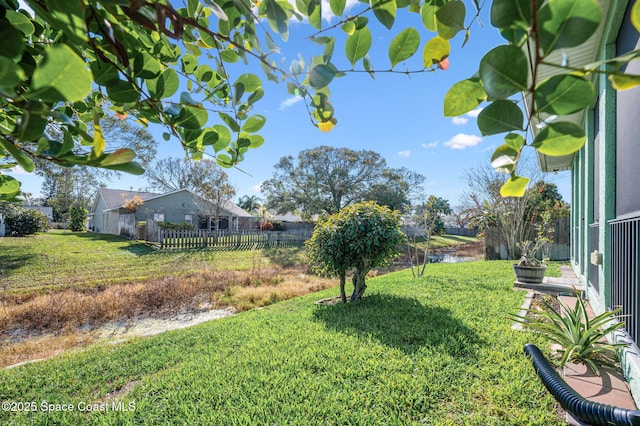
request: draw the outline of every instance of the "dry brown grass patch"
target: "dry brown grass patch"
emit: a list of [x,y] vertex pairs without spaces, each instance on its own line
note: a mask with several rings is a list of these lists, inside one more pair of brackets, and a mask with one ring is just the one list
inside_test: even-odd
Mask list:
[[276,265],[261,269],[250,271],[206,271],[178,277],[168,277],[126,284],[115,284],[99,288],[69,289],[47,294],[30,293],[4,298],[0,315],[0,350],[3,367],[29,359],[44,358],[73,347],[84,346],[97,340],[91,332],[107,323],[128,319],[133,320],[144,315],[164,318],[171,317],[180,312],[199,311],[205,306],[219,308],[233,307],[240,311],[267,305],[336,285],[332,281],[305,274],[303,269],[284,269]]
[[92,333],[82,333],[75,331],[57,335],[48,335],[30,339],[20,342],[11,344],[7,342],[0,345],[0,368],[31,360],[43,359],[51,357],[74,348],[83,347],[95,342],[97,337]]

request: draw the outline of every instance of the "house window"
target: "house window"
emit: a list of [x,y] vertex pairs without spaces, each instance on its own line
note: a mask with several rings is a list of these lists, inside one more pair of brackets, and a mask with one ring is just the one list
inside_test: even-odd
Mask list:
[[163,222],[164,220],[164,214],[160,214],[156,213],[153,216],[153,220],[156,222]]
[[185,221],[186,223],[190,223],[191,225],[192,221],[192,215],[185,215]]
[[[640,211],[640,184],[640,169],[637,165],[638,158],[640,158],[640,144],[638,144],[638,135],[640,131],[640,123],[637,119],[637,114],[640,107],[640,87],[616,92],[616,177],[616,216],[620,216]],[[639,35],[630,22],[628,12],[616,42],[617,55],[626,53],[638,48],[640,44]],[[640,63],[633,61],[626,66],[625,72],[631,74],[640,74]]]

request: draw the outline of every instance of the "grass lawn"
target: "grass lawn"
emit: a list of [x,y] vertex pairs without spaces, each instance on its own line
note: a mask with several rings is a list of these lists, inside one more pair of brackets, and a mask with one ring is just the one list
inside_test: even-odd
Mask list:
[[[408,270],[368,280],[367,298],[358,304],[322,306],[312,302],[338,294],[336,287],[187,329],[114,346],[107,345],[0,372],[0,401],[35,401],[36,412],[0,412],[0,423],[29,424],[279,424],[381,425],[386,424],[491,425],[563,425],[555,411],[554,402],[536,376],[522,349],[527,340],[541,344],[534,335],[513,331],[505,313],[518,311],[525,293],[513,290],[513,274],[510,261],[428,265],[425,277],[414,280]],[[49,404],[71,404],[73,412],[42,412]],[[130,411],[117,411],[118,403]]]
[[[431,237],[429,248],[432,249],[442,248],[452,246],[471,243],[482,241],[481,239],[474,237],[461,236],[453,235],[437,235]],[[418,241],[424,241],[422,240],[418,239]]]
[[146,245],[117,236],[84,232],[76,233],[68,231],[52,230],[48,232],[22,238],[0,238],[0,283],[5,282],[9,291],[20,291],[98,285],[120,282],[138,281],[169,275],[181,275],[204,270],[248,270],[261,268],[271,263],[294,263],[304,258],[303,249],[217,251],[213,250],[159,251]]

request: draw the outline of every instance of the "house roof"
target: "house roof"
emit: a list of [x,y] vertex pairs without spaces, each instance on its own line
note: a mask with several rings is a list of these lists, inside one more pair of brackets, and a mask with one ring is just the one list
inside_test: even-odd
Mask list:
[[[140,197],[144,201],[162,194],[148,192],[124,190],[104,188],[100,188],[98,191],[98,195],[96,198],[96,202],[100,196],[102,197],[108,210],[116,209],[122,207],[126,199],[131,199],[136,196]],[[93,210],[97,207],[95,202]]]
[[[563,63],[563,54],[569,59],[570,63],[573,68],[580,68],[596,61],[600,53],[603,38],[609,37],[608,31],[612,25],[612,17],[610,13],[610,0],[598,0],[602,10],[602,18],[599,26],[592,36],[584,43],[579,46],[571,48],[566,48],[553,52],[549,57],[547,61],[550,63]],[[537,152],[539,166],[543,172],[554,172],[572,169],[574,154],[562,156],[550,156]],[[538,71],[536,84],[564,71],[556,67],[541,65]],[[584,126],[585,114],[584,110],[570,115],[562,117],[562,121],[571,122],[580,126]],[[545,127],[538,121],[534,121],[532,128],[532,132],[534,137]],[[543,114],[542,120],[549,119],[548,115]],[[592,75],[594,82],[597,75]]]
[[[214,203],[198,195],[187,189],[181,189],[169,192],[163,194],[146,192],[124,191],[101,188],[98,193],[102,195],[108,208],[105,210],[116,210],[122,207],[125,198],[129,199],[135,196],[140,196],[143,201],[147,201],[159,199],[173,195],[182,192],[186,192],[208,203]],[[225,201],[220,207],[235,216],[240,217],[251,217],[253,216],[241,208],[231,201]],[[108,204],[106,196],[110,197],[109,200],[114,204]],[[116,195],[118,196],[117,201],[116,200]]]

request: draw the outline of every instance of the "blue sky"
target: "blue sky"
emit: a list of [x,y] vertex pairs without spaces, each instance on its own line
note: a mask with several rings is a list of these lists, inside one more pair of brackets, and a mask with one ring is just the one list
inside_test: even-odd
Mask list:
[[[425,175],[425,192],[448,199],[452,206],[458,205],[465,186],[463,179],[464,170],[487,162],[494,149],[503,143],[501,136],[481,137],[476,125],[475,113],[452,119],[443,116],[443,98],[453,84],[474,74],[483,55],[493,47],[504,43],[496,29],[490,26],[487,9],[481,17],[484,26],[473,25],[469,42],[462,49],[463,33],[459,33],[451,42],[452,48],[449,70],[410,75],[377,73],[375,80],[365,73],[356,73],[334,80],[330,87],[338,125],[330,132],[324,134],[311,124],[303,103],[287,94],[286,85],[264,81],[266,94],[253,112],[267,116],[267,122],[260,134],[266,139],[263,146],[246,154],[244,162],[235,169],[228,170],[231,182],[237,190],[236,199],[245,194],[262,196],[259,192],[259,184],[272,176],[273,167],[282,156],[295,155],[302,150],[324,145],[349,148],[354,150],[369,149],[380,153],[391,167],[405,167]],[[417,54],[405,64],[397,64],[396,70],[420,68],[422,47],[434,35],[423,28],[419,15],[400,11],[398,18],[390,31],[371,21],[375,19],[371,14],[369,25],[373,35],[373,45],[370,54],[374,69],[389,69],[387,49],[394,36],[410,24],[420,31],[421,44]],[[308,61],[313,56],[321,53],[321,47],[304,38],[316,31],[306,24],[291,23],[289,42],[279,42],[287,66],[300,53]],[[163,141],[161,127],[149,127],[158,142],[158,158],[184,156],[177,139]],[[109,187],[120,189],[139,189],[148,186],[143,177],[125,175],[120,179],[109,183]],[[339,69],[351,69],[344,53],[344,35],[338,28],[330,32],[343,42],[337,42],[333,61]],[[546,180],[556,183],[565,200],[569,202],[570,186],[569,172],[546,176]],[[40,193],[41,179],[34,175],[13,173],[22,183],[23,192]],[[239,71],[263,75],[259,67],[251,65]],[[535,156],[533,149],[527,149],[525,155]],[[355,68],[362,70],[359,62]]]

